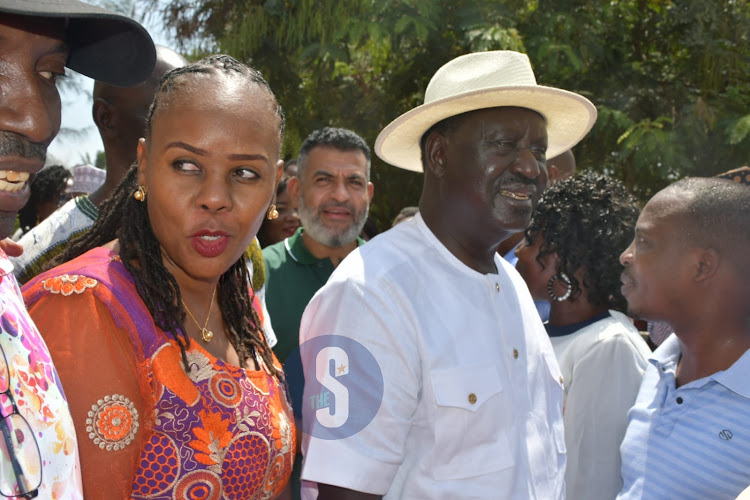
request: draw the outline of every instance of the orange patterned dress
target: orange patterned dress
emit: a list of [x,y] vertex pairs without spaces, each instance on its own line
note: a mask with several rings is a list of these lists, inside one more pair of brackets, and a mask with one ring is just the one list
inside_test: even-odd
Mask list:
[[45,339],[65,388],[78,436],[84,493],[86,499],[268,499],[278,494],[289,480],[294,454],[295,433],[291,411],[283,387],[265,370],[247,370],[222,362],[192,341],[186,353],[191,369],[186,373],[177,343],[156,326],[136,290],[131,276],[113,252],[99,247],[74,260],[38,276],[24,287],[24,297],[31,315]]

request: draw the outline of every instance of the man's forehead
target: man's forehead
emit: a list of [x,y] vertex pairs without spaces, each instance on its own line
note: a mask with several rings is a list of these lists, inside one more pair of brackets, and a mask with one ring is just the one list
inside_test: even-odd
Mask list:
[[686,200],[674,191],[669,190],[665,190],[658,193],[650,200],[645,205],[638,223],[639,229],[646,230],[655,226],[664,224],[669,225],[676,223],[684,216],[687,205]]
[[485,127],[514,128],[525,128],[534,127],[538,133],[546,136],[546,121],[543,115],[536,111],[528,108],[504,106],[502,107],[495,107],[476,110],[465,113],[461,122],[472,125],[479,125]]
[[[3,13],[0,17],[0,37],[3,36],[2,32],[5,27],[27,32],[38,36],[39,40],[48,39],[51,44],[59,45],[64,43],[66,36],[66,23],[65,19],[59,18],[52,18],[11,14]],[[64,45],[61,48],[67,49]]]

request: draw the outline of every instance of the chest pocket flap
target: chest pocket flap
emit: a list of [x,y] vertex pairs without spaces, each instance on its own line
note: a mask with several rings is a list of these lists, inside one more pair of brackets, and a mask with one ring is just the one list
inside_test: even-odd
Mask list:
[[435,401],[438,406],[460,408],[475,412],[490,398],[502,391],[502,385],[495,365],[491,364],[465,366],[442,370],[432,370],[430,374]]

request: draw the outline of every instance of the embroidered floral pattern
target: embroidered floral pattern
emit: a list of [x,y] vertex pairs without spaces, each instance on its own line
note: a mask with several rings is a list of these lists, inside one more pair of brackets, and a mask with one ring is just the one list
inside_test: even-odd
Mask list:
[[[157,348],[151,358],[153,370],[150,384],[154,391],[154,430],[141,455],[140,465],[135,475],[132,498],[163,500],[209,498],[256,500],[270,499],[277,495],[291,472],[294,449],[294,429],[291,423],[291,412],[283,391],[272,377],[264,371],[247,371],[218,361],[194,343],[186,352],[190,371],[186,373],[180,357],[168,362],[164,345]],[[185,382],[200,393],[198,400],[186,396]],[[165,488],[166,483],[176,477],[174,483]],[[166,435],[172,440],[168,446],[165,440]]]
[[74,293],[79,294],[83,293],[86,289],[95,287],[98,283],[95,279],[80,275],[69,275],[65,274],[60,276],[43,280],[42,283],[44,289],[56,294],[61,294],[64,296],[68,296]]
[[202,427],[197,427],[193,429],[193,433],[198,439],[194,440],[189,443],[191,447],[198,451],[195,456],[195,460],[205,465],[212,466],[221,463],[224,454],[224,450],[232,439],[232,435],[228,430],[229,421],[222,419],[221,414],[215,413],[210,413],[205,410],[202,410],[198,413],[202,423]]
[[93,405],[86,420],[86,431],[91,439],[102,449],[109,451],[122,449],[132,441],[139,427],[138,418],[138,412],[133,403],[126,397],[116,394],[99,400]]

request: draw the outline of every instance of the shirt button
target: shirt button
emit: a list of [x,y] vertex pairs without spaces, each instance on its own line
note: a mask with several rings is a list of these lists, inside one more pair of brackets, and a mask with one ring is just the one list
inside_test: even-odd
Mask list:
[[496,282],[495,287],[497,292],[501,291],[500,290],[499,284],[497,283]]
[[519,354],[518,350],[516,349],[514,349],[513,352],[513,356],[516,360],[518,358]]
[[560,384],[563,384],[564,382],[562,375],[561,377],[560,375],[559,380]]
[[471,392],[468,396],[468,399],[469,403],[473,405],[474,404],[477,402],[477,398],[476,394],[472,393]]
[[683,399],[681,397],[677,397],[676,400],[677,404],[681,404],[683,403]]

